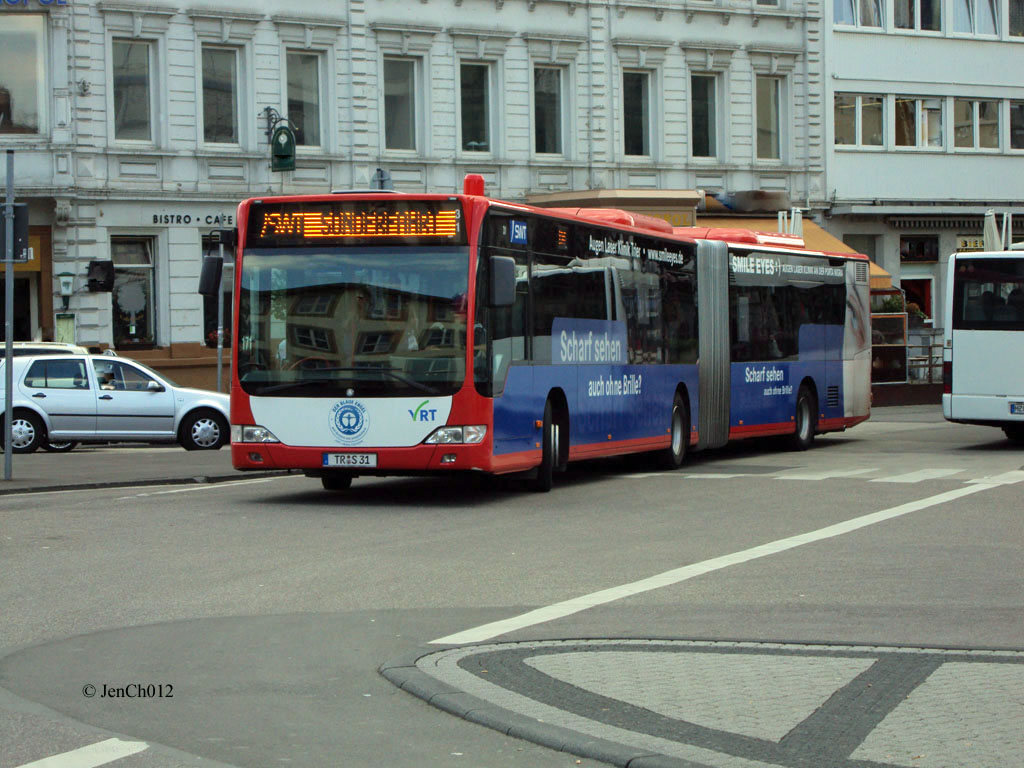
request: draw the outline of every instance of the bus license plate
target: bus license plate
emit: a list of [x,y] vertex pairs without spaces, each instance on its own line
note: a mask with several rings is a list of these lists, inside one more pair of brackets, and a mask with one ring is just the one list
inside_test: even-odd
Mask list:
[[325,453],[323,456],[323,467],[368,467],[372,468],[377,466],[377,455],[370,453]]
[[1010,413],[1016,415],[1024,415],[1024,402],[1010,402]]

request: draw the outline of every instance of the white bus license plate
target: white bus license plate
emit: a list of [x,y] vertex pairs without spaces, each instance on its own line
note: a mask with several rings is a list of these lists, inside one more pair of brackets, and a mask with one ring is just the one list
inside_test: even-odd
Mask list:
[[372,468],[377,466],[377,455],[370,453],[325,453],[323,456],[323,467],[365,467]]
[[1010,413],[1016,415],[1024,415],[1024,402],[1010,402]]

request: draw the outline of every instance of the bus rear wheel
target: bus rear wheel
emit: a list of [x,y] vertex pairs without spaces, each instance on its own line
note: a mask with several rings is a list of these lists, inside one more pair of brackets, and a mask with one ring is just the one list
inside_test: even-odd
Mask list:
[[558,464],[559,448],[559,440],[560,436],[558,423],[554,420],[554,407],[549,399],[545,405],[543,425],[541,465],[537,468],[537,473],[532,485],[534,490],[538,492],[549,492],[553,486],[553,478]]
[[790,446],[792,450],[804,451],[810,448],[814,440],[817,424],[817,402],[813,392],[808,386],[802,385],[799,390],[796,404],[795,419],[795,432],[790,438]]
[[685,461],[689,440],[689,419],[688,408],[681,395],[676,393],[674,400],[671,416],[670,432],[671,440],[670,446],[659,453],[659,463],[663,469],[671,471],[680,468]]

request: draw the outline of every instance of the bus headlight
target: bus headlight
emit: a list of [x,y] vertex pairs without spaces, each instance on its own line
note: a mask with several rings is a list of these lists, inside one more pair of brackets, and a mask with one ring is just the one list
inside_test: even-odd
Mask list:
[[427,444],[478,444],[482,442],[486,434],[486,425],[471,425],[469,426],[448,426],[437,429],[423,442]]
[[267,428],[257,425],[231,425],[231,441],[234,443],[276,443],[281,442]]

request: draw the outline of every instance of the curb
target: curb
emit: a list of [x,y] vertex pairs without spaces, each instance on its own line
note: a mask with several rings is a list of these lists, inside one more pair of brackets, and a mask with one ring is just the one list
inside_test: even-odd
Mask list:
[[266,470],[246,473],[236,472],[232,474],[169,478],[114,481],[8,488],[0,487],[0,496],[18,494],[50,493],[54,492],[111,488],[125,488],[167,485],[212,484],[246,479],[252,477],[266,477],[283,476],[296,473],[292,470]]
[[653,753],[611,741],[587,736],[571,730],[522,715],[461,691],[429,675],[418,668],[417,661],[423,657],[462,646],[432,646],[417,649],[378,667],[378,673],[397,687],[448,713],[515,738],[522,739],[554,750],[592,759],[623,768],[707,768],[707,766],[658,753]]

